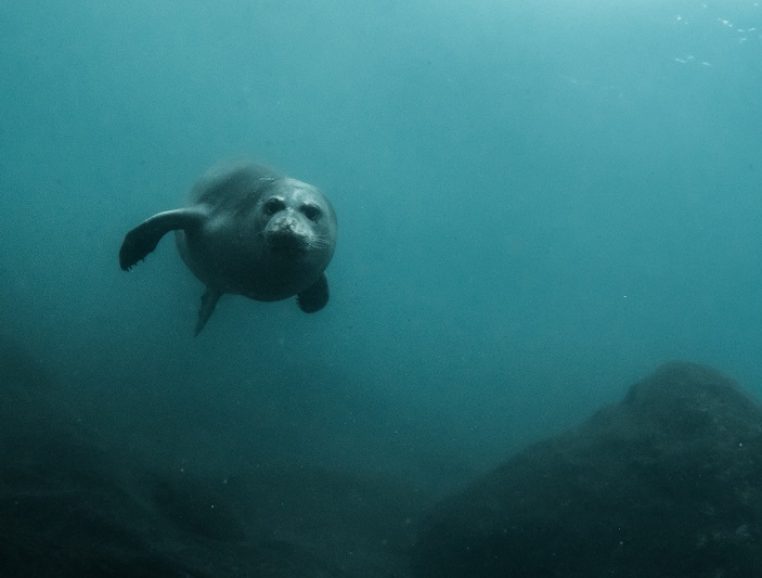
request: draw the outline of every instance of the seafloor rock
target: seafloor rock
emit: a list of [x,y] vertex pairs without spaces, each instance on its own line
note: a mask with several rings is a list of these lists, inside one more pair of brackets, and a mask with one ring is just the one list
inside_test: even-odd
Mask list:
[[74,408],[66,403],[54,378],[0,335],[0,574],[0,578],[238,578],[385,578],[403,575],[414,530],[408,520],[418,495],[405,487],[344,472],[281,464],[213,474],[175,468],[161,460],[113,446],[102,432],[85,427]]
[[514,577],[615,578],[747,578],[758,574],[762,565],[762,410],[727,378],[707,368],[687,363],[668,363],[642,382],[635,384],[622,402],[601,411],[575,430],[529,447],[462,493],[441,503],[422,525],[413,554],[413,566],[419,578]]

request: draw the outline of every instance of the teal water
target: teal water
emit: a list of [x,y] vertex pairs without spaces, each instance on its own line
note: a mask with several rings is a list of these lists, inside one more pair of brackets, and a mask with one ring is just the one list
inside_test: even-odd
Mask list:
[[[759,2],[401,1],[139,0],[128,2],[38,0],[0,3],[0,107],[0,268],[3,332],[56,374],[85,423],[109,438],[147,448],[160,459],[205,469],[236,467],[239,463],[285,462],[371,472],[443,490],[498,462],[516,448],[578,422],[604,403],[618,399],[627,385],[667,359],[683,359],[714,365],[759,392],[762,295],[762,8]],[[302,315],[292,301],[265,304],[226,296],[201,337],[192,337],[201,285],[183,266],[169,240],[129,275],[119,270],[116,255],[125,231],[157,211],[179,206],[192,182],[212,163],[244,153],[324,189],[336,207],[341,235],[329,273],[332,295],[328,308],[313,316]]]

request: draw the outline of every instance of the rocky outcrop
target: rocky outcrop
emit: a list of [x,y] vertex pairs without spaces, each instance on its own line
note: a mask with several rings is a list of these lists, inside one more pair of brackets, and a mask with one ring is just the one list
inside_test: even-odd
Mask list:
[[[65,403],[54,375],[0,337],[0,576],[139,578],[191,578],[253,576],[267,578],[403,578],[409,575],[408,556],[418,518],[429,498],[409,486],[284,460],[233,471],[177,467],[178,461],[131,450],[93,428]],[[412,566],[418,578],[513,577],[530,578],[751,578],[762,568],[762,410],[731,381],[709,368],[673,362],[631,388],[623,402],[603,410],[576,429],[526,449],[458,495],[445,500],[422,521],[412,553]]]
[[413,491],[387,481],[297,464],[263,466],[241,471],[200,472],[177,467],[113,445],[97,431],[86,428],[78,414],[57,395],[60,385],[28,356],[0,338],[0,578],[72,578],[232,578],[242,576],[269,578],[380,578],[403,575],[414,530],[408,519],[418,497]]
[[631,388],[623,402],[602,410],[577,429],[528,448],[455,497],[445,500],[424,520],[413,553],[413,565],[418,578],[515,577],[616,578],[746,578],[757,575],[762,565],[762,409],[727,378],[710,369],[687,363],[668,363]]

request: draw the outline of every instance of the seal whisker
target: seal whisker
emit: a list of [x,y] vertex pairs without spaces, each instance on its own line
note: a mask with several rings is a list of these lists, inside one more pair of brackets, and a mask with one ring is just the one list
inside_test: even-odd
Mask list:
[[307,246],[312,249],[323,249],[329,247],[331,243],[327,240],[323,239],[312,239],[307,242]]

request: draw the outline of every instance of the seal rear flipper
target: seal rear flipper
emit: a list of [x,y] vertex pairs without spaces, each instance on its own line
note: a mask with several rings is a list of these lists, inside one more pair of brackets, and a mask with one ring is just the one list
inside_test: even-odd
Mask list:
[[324,308],[328,301],[329,297],[329,292],[327,278],[323,272],[316,282],[308,288],[297,295],[297,299],[300,309],[306,313],[311,313],[316,312]]
[[203,329],[213,312],[218,301],[222,294],[223,293],[219,291],[208,287],[201,298],[201,305],[199,311],[194,335],[197,336]]
[[184,208],[159,213],[151,217],[127,233],[120,249],[119,255],[120,265],[123,270],[128,270],[154,250],[162,237],[171,230],[182,229],[187,229],[199,226],[205,218],[205,212],[197,208]]

